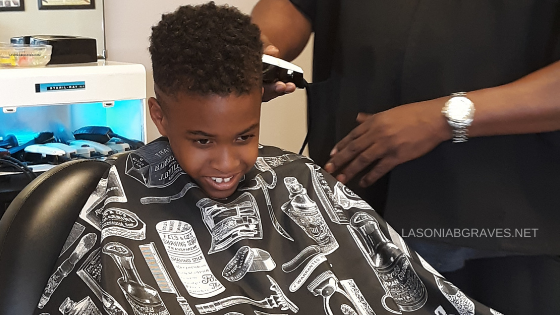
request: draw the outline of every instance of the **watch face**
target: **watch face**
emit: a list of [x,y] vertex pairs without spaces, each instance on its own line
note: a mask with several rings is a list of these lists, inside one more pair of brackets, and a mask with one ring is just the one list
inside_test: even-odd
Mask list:
[[473,119],[474,113],[474,104],[467,98],[462,96],[458,96],[450,99],[446,104],[446,115],[449,119],[457,121],[463,121],[467,122]]

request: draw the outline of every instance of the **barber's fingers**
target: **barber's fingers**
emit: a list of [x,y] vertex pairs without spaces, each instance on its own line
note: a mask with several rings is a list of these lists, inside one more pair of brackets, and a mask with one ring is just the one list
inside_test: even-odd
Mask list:
[[398,164],[395,159],[391,156],[386,156],[378,161],[372,169],[365,175],[360,179],[359,185],[362,187],[366,187],[371,185],[381,178],[383,176],[393,169]]
[[279,55],[279,49],[275,46],[273,45],[269,39],[265,34],[261,33],[261,34],[260,38],[263,44],[263,53],[266,54],[276,57],[280,56]]
[[264,47],[263,54],[266,54],[274,57],[278,57],[279,55],[279,50],[276,46],[272,45],[265,45]]
[[267,102],[279,96],[287,94],[294,92],[296,88],[295,84],[290,82],[286,83],[278,81],[278,82],[263,85],[264,91],[262,99],[263,102]]
[[378,144],[373,144],[357,155],[344,167],[336,177],[340,181],[343,183],[346,183],[356,176],[360,172],[383,157],[385,153],[384,149]]
[[283,92],[286,88],[285,84],[282,82],[274,82],[276,83],[265,84],[263,85],[264,91],[262,98],[262,102],[267,102],[283,94]]
[[296,85],[294,83],[290,82],[286,83],[285,84],[286,88],[284,92],[284,94],[288,94],[294,92],[296,89]]
[[[361,136],[364,133],[368,131],[368,127],[366,126],[359,126],[356,128],[349,134],[335,145],[335,147],[331,150],[330,155],[331,156],[335,155],[337,152],[345,148],[347,144],[357,137]],[[373,114],[365,113],[359,113],[356,119],[356,121],[360,124],[366,122],[368,118],[369,118],[374,115]]]
[[353,129],[349,134],[336,144],[330,154],[331,158],[324,167],[327,172],[332,173],[355,158],[359,154],[373,144],[373,139],[369,139],[366,135],[369,129],[365,124],[361,124]]
[[356,121],[360,124],[361,124],[366,121],[369,117],[373,116],[373,114],[365,113],[359,113],[356,119]]

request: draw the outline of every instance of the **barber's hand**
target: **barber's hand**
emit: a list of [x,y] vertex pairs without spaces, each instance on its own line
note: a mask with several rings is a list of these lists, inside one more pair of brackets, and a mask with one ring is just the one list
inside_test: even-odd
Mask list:
[[[295,84],[291,82],[287,83],[282,82],[278,81],[278,82],[263,85],[264,91],[262,99],[263,102],[267,102],[279,96],[287,94],[294,92],[296,88]],[[266,36],[262,35],[261,38],[264,44],[264,49],[263,53],[275,57],[279,57],[279,50],[274,46],[270,44]]]
[[366,187],[372,184],[396,166],[407,161],[417,158],[429,152],[441,142],[451,138],[451,130],[446,120],[440,112],[444,102],[441,98],[428,101],[399,106],[386,111],[375,114],[360,113],[357,118],[359,125],[337,144],[331,153],[331,158],[324,167],[329,173],[338,172],[336,178],[341,182],[346,183],[362,170],[371,164],[375,163],[372,169],[360,179],[359,186]]

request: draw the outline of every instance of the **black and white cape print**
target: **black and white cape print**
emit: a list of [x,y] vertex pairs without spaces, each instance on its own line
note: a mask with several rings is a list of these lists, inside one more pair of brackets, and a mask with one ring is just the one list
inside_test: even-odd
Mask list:
[[267,146],[260,146],[258,160],[231,197],[219,200],[210,198],[179,166],[166,139],[162,138],[118,159],[100,182],[83,208],[40,299],[35,314],[94,315],[198,315],[202,314],[223,315],[337,314],[356,315],[416,314],[431,315],[501,314],[470,298],[443,277],[406,245],[405,241],[364,201],[306,157]]

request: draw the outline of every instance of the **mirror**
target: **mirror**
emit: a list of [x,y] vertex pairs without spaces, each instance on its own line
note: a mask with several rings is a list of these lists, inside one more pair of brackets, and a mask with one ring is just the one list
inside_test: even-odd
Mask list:
[[55,35],[78,36],[95,38],[97,43],[97,52],[98,58],[105,59],[104,14],[103,16],[104,5],[103,0],[89,0],[94,3],[95,9],[63,9],[53,10],[52,8],[47,10],[39,9],[39,3],[42,0],[28,0],[24,2],[23,11],[0,11],[0,42],[9,43],[11,37],[31,35]]

